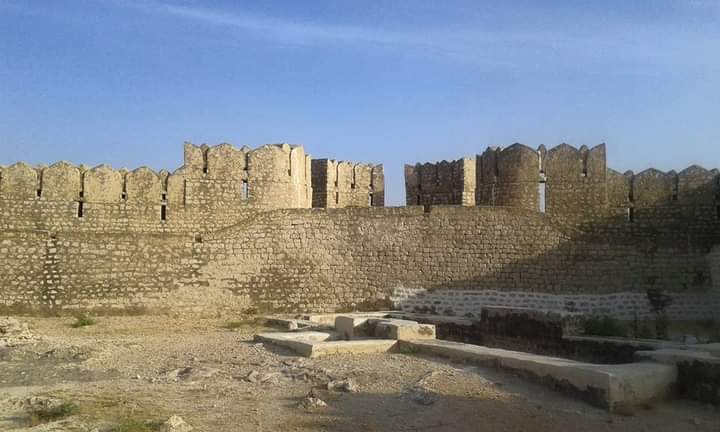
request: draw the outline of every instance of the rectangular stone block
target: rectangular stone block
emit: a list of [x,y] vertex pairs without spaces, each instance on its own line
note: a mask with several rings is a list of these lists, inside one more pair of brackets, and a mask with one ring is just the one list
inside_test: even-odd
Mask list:
[[436,339],[436,329],[434,325],[428,324],[420,324],[414,321],[406,320],[389,319],[387,320],[379,320],[374,323],[375,327],[374,336],[386,339],[405,340],[430,339]]
[[335,329],[342,339],[351,340],[360,337],[367,337],[372,336],[368,321],[369,321],[369,317],[341,316],[335,317]]

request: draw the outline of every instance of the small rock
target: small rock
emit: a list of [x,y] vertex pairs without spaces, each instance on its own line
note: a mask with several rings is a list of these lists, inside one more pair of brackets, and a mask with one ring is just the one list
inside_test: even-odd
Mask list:
[[307,410],[313,410],[327,407],[327,403],[320,399],[311,396],[307,396],[301,400],[299,406]]
[[434,404],[436,400],[433,394],[432,394],[425,389],[421,388],[413,388],[410,392],[410,398],[415,402],[421,405],[429,406]]
[[297,380],[307,382],[308,382],[310,377],[309,376],[307,373],[303,372],[291,376],[295,380]]
[[265,374],[260,378],[260,382],[263,383],[273,384],[277,384],[279,383],[279,379],[281,374],[279,372],[276,372],[272,373],[267,373]]
[[350,379],[342,380],[332,381],[328,382],[327,389],[332,391],[349,392],[357,392],[358,388],[356,384]]
[[246,381],[253,383],[258,382],[259,378],[260,380],[260,373],[254,370],[250,372],[249,372],[247,376],[245,378]]
[[5,346],[12,347],[24,343],[31,342],[37,338],[29,331],[27,324],[11,317],[0,317],[0,348]]
[[33,412],[44,411],[49,411],[54,410],[62,406],[65,402],[64,400],[56,398],[48,397],[44,397],[32,396],[25,399],[23,403],[27,411]]
[[166,422],[161,425],[159,430],[162,432],[188,432],[194,429],[188,424],[180,417],[176,415],[172,415]]
[[167,371],[162,374],[165,378],[170,379],[176,379],[185,371],[186,375],[190,372],[191,368],[186,368],[182,369],[178,368],[173,370]]
[[323,400],[327,400],[329,397],[329,391],[323,388],[312,388],[308,394],[307,396],[310,397],[319,399]]

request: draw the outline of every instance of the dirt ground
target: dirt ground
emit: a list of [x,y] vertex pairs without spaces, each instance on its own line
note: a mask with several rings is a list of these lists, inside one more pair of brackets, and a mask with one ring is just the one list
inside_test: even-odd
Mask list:
[[[134,429],[126,425],[163,420],[177,414],[197,431],[580,431],[720,431],[720,411],[710,406],[676,401],[642,409],[629,416],[612,415],[506,373],[414,354],[392,354],[346,355],[315,359],[298,358],[287,351],[252,342],[252,335],[259,330],[254,322],[236,323],[237,328],[228,328],[229,319],[207,319],[162,316],[100,317],[94,325],[73,329],[74,318],[20,318],[38,339],[12,347],[0,347],[0,430],[85,431],[158,430],[153,427]],[[33,395],[70,401],[79,407],[70,417],[32,427],[26,400]],[[349,380],[357,387],[355,391],[326,390],[328,381]],[[299,404],[311,391],[328,406],[308,409]]]

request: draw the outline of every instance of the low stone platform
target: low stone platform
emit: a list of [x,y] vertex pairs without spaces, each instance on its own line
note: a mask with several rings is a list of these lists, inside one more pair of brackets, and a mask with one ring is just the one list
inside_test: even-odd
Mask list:
[[645,339],[614,337],[586,336],[564,336],[563,338],[569,341],[581,342],[585,341],[619,345],[632,346],[644,351],[659,350],[682,350],[689,351],[706,352],[715,357],[720,357],[720,343],[706,343],[708,344],[678,342],[654,339]]
[[289,330],[308,330],[312,329],[319,330],[325,330],[332,329],[332,325],[329,325],[307,320],[301,319],[270,316],[268,317],[264,317],[267,325],[281,328]]
[[677,377],[676,367],[667,365],[647,362],[615,365],[592,364],[557,358],[440,340],[414,340],[400,342],[402,348],[412,351],[447,357],[453,359],[473,362],[483,365],[511,370],[548,384],[563,391],[576,395],[593,404],[613,411],[625,407],[644,404],[664,398],[670,394]]
[[[255,340],[286,347],[303,356],[310,357],[317,357],[325,355],[348,353],[354,354],[387,352],[396,346],[398,340],[435,339],[435,326],[426,324],[420,324],[414,321],[383,318],[384,312],[375,314],[352,314],[334,315],[335,331],[297,331],[259,334],[255,336]],[[283,319],[283,323],[291,321]],[[321,325],[319,321],[311,321],[307,322],[316,322]]]
[[674,365],[685,362],[695,362],[695,361],[714,364],[720,364],[720,357],[714,356],[709,352],[694,350],[672,349],[661,349],[653,351],[637,351],[635,354],[635,358],[639,361],[650,361],[663,364]]
[[399,319],[368,317],[369,316],[342,315],[335,318],[335,329],[340,335],[342,339],[351,340],[358,338],[373,338],[404,340],[423,339],[436,339],[436,333],[435,326],[430,324],[421,324],[415,321]]
[[315,358],[327,355],[342,354],[350,354],[381,353],[391,351],[396,345],[398,340],[382,339],[365,339],[345,341],[346,340],[330,340],[334,335],[328,332],[304,331],[306,332],[288,332],[266,333],[255,335],[254,339],[259,342],[264,342],[288,348],[302,356]]
[[678,373],[677,392],[682,397],[720,406],[720,357],[714,355],[717,351],[717,344],[707,344],[706,347],[710,347],[710,351],[705,351],[686,349],[663,349],[652,351],[639,351],[635,353],[635,358],[639,361],[650,361],[676,368]]
[[360,318],[384,318],[394,311],[377,311],[373,312],[363,312],[341,313],[331,313],[309,314],[302,315],[302,319],[307,321],[330,326],[334,326],[338,317],[343,316],[350,316]]

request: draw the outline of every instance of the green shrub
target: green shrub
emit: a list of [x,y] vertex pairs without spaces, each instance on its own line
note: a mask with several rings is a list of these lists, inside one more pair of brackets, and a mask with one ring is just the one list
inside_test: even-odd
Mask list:
[[79,408],[74,402],[66,401],[60,404],[48,407],[36,408],[30,412],[31,422],[32,425],[37,425],[43,423],[50,422],[74,415],[78,412]]
[[242,321],[228,321],[224,326],[225,328],[230,329],[236,329],[240,328],[248,326],[247,325],[247,323]]
[[644,339],[651,339],[655,338],[655,335],[652,329],[648,324],[647,322],[643,322],[639,327],[637,331],[634,336],[634,337]]
[[665,339],[665,340],[669,339],[670,318],[666,314],[661,312],[656,315],[655,324],[656,339]]
[[151,432],[158,431],[163,423],[156,421],[145,421],[134,419],[128,419],[130,418],[122,420],[111,429],[109,430],[112,432]]
[[594,316],[586,319],[583,323],[584,334],[596,336],[605,336],[626,337],[628,332],[627,327],[619,321],[609,316]]
[[74,328],[79,328],[89,326],[96,324],[96,321],[91,317],[87,315],[80,315],[76,316],[76,321],[72,324],[70,325]]

